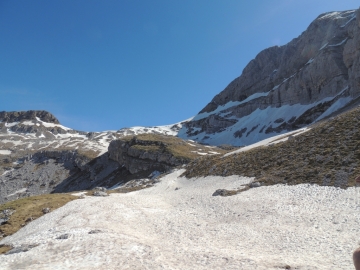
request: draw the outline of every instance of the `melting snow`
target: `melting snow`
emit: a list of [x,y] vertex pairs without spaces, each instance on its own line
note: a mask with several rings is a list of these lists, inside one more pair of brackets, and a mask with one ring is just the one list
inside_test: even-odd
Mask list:
[[203,113],[196,115],[193,119],[193,121],[200,120],[209,116],[220,112],[232,107],[237,106],[250,101],[257,98],[261,97],[266,96],[270,93],[268,92],[264,92],[260,93],[256,93],[246,98],[245,100],[241,101],[231,101],[223,105],[219,105],[214,111]]
[[25,121],[21,123],[24,125],[36,125],[31,121]]
[[353,100],[350,96],[348,97],[340,98],[333,104],[320,116],[315,120],[318,121],[324,118],[334,112],[342,108],[351,101]]
[[301,129],[285,133],[262,140],[258,142],[241,148],[232,152],[230,152],[224,155],[224,157],[234,154],[243,152],[262,146],[268,146],[275,143],[275,144],[281,142],[286,141],[289,137],[290,136],[296,136],[310,130],[309,128],[304,128],[302,129]]
[[[353,269],[351,253],[358,245],[360,231],[359,222],[359,188],[342,189],[331,187],[304,184],[295,186],[278,185],[254,188],[231,197],[211,196],[218,189],[234,190],[249,182],[253,179],[238,176],[189,179],[178,177],[184,170],[179,170],[162,178],[156,186],[139,191],[126,194],[112,194],[107,197],[87,197],[72,202],[33,221],[13,235],[0,240],[0,244],[11,244],[18,246],[25,244],[40,244],[26,252],[1,256],[1,268],[8,269],[116,269],[218,269],[268,270],[283,269],[288,265],[295,269]],[[68,234],[69,239],[56,239],[63,234]],[[96,229],[100,233],[88,234]]]
[[329,45],[327,46],[332,47],[340,46],[346,42],[348,38],[345,38],[344,40],[337,44]]
[[328,42],[324,44],[319,50],[321,50],[325,48],[328,44]]
[[314,60],[314,58],[311,58],[305,65],[311,64]]
[[350,22],[355,19],[356,19],[356,14],[354,13],[351,17],[345,24],[341,26],[343,28],[344,27]]
[[9,150],[0,150],[0,155],[10,155],[12,152]]
[[20,123],[18,122],[13,122],[11,123],[5,123],[5,127],[11,127],[16,125]]
[[7,195],[7,197],[10,197],[19,193],[22,193],[26,191],[28,189],[24,188],[19,190],[18,190],[11,194]]
[[36,117],[36,118],[43,126],[48,127],[59,127],[64,130],[69,131],[67,130],[72,130],[72,129],[59,124],[50,123],[42,121],[39,117]]

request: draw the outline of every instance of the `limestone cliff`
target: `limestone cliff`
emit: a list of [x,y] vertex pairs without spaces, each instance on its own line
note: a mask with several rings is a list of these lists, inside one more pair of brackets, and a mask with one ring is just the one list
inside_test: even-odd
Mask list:
[[259,53],[244,69],[241,75],[232,82],[195,116],[193,120],[185,124],[178,135],[183,138],[190,138],[205,143],[218,145],[225,143],[236,145],[247,145],[274,135],[302,127],[326,117],[344,107],[357,102],[360,92],[360,10],[324,13],[317,17],[302,34],[284,46],[277,46],[266,49]]

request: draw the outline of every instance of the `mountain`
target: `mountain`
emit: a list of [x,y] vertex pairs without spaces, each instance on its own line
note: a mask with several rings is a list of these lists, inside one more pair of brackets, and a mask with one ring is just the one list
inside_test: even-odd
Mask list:
[[[360,103],[360,9],[341,12],[330,12],[318,16],[302,34],[284,46],[276,46],[263,50],[246,66],[241,75],[233,81],[193,118],[172,125],[151,127],[138,127],[124,128],[117,131],[91,132],[79,131],[63,126],[55,116],[45,111],[0,112],[0,203],[21,197],[53,192],[63,192],[92,188],[98,186],[110,187],[132,180],[147,178],[152,172],[158,170],[164,172],[205,155],[214,156],[226,152],[225,147],[250,145],[264,139],[301,128],[348,110]],[[220,144],[222,148],[212,147]]]
[[[147,178],[153,171],[158,170],[162,172],[171,168],[187,162],[194,158],[209,154],[223,153],[224,150],[213,147],[205,147],[194,142],[186,142],[179,138],[174,137],[185,122],[164,126],[123,128],[117,131],[91,132],[78,131],[61,125],[57,118],[47,111],[23,111],[21,112],[0,112],[0,203],[18,198],[53,192],[65,192],[75,190],[89,189],[99,186],[109,187],[135,179]],[[113,147],[119,150],[119,140],[123,138],[138,138],[139,135],[142,139],[131,141],[131,145],[123,152],[126,161],[132,162],[126,167],[115,158],[111,158],[108,152],[113,153],[110,142],[114,142]],[[152,148],[155,154],[149,155],[150,151],[138,151],[145,147],[143,140],[148,144],[159,144],[165,146],[158,149]],[[146,134],[153,137],[141,137],[141,134]],[[171,144],[166,136],[172,136]],[[143,164],[140,169],[132,169]],[[182,152],[178,153],[176,149],[182,149]]]
[[117,131],[91,132],[78,131],[62,126],[55,116],[46,111],[0,112],[0,269],[148,269],[350,269],[353,265],[351,254],[359,245],[360,123],[360,74],[359,41],[360,10],[340,12],[332,12],[320,15],[300,37],[281,47],[273,47],[263,51],[244,69],[243,74],[218,95],[194,118],[169,126],[125,128]]
[[193,140],[211,145],[230,144],[240,146],[248,145],[269,137],[301,128],[343,110],[360,103],[360,9],[341,12],[331,12],[319,15],[300,36],[283,46],[271,47],[260,52],[244,69],[241,75],[235,79],[194,117],[191,121],[187,122],[179,132],[179,137]]

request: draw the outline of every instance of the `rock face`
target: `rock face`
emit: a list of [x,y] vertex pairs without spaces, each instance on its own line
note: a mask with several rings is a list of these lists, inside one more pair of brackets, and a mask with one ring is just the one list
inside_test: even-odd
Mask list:
[[178,136],[184,138],[188,138],[205,143],[217,145],[221,144],[246,145],[277,134],[303,127],[330,115],[341,109],[359,102],[360,86],[360,10],[326,13],[318,16],[302,34],[284,46],[277,46],[266,49],[259,53],[244,69],[241,75],[234,80],[189,122],[181,129]]
[[190,160],[183,157],[176,157],[169,149],[168,144],[159,140],[143,140],[137,137],[133,137],[131,140],[121,139],[112,141],[109,146],[108,153],[109,151],[109,157],[128,169],[131,174],[137,173],[141,171],[166,171],[173,167],[186,163]]
[[59,124],[59,122],[57,118],[50,113],[46,111],[36,111],[32,110],[30,111],[19,111],[8,112],[4,111],[0,112],[0,121],[3,122],[18,122],[24,120],[35,120],[38,118],[42,121],[55,124]]
[[88,169],[85,164],[89,162],[90,160],[84,156],[79,155],[76,151],[40,151],[34,154],[16,160],[15,164],[11,162],[6,162],[0,159],[0,164],[3,168],[5,172],[0,175],[0,204],[10,200],[12,200],[23,197],[27,197],[40,194],[52,192],[61,182],[75,172]]

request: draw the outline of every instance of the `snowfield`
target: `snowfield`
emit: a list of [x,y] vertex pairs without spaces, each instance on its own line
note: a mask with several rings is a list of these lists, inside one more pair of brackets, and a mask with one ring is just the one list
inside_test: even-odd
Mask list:
[[[32,222],[13,235],[2,240],[0,244],[11,244],[18,246],[25,244],[40,244],[26,252],[0,256],[0,269],[7,269],[252,269],[285,269],[289,266],[293,269],[352,269],[352,252],[360,243],[360,199],[359,188],[351,188],[344,190],[332,187],[313,186],[305,184],[294,186],[280,185],[254,188],[231,197],[212,196],[215,190],[221,188],[230,189],[237,188],[253,179],[238,176],[189,179],[178,177],[184,170],[178,170],[166,176],[154,187],[136,192],[124,194],[113,194],[108,197],[88,197],[74,201]],[[101,232],[88,234],[93,230],[100,230]]]

